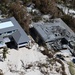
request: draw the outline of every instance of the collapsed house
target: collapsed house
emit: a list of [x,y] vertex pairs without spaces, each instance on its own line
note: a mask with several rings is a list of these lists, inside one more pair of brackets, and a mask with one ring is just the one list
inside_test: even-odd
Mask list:
[[75,34],[63,21],[59,18],[55,19],[51,19],[50,22],[44,23],[39,22],[37,23],[33,23],[33,28],[35,33],[36,30],[37,33],[36,33],[39,37],[39,40],[41,38],[46,45],[47,45],[48,49],[53,48],[55,50],[60,50],[65,48],[69,48],[73,49],[75,45]]
[[13,47],[18,48],[24,46],[28,44],[29,40],[28,36],[27,35],[21,27],[14,17],[10,17],[12,18],[1,19],[0,22],[0,48],[7,47],[5,46],[10,47],[10,46]]

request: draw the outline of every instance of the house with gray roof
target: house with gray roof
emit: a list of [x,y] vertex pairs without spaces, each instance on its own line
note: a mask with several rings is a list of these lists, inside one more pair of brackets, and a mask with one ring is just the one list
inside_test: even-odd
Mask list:
[[39,22],[37,23],[33,23],[33,28],[36,32],[37,33],[39,34],[39,38],[41,38],[45,44],[46,44],[48,48],[52,48],[51,47],[56,50],[64,49],[63,48],[63,46],[66,45],[71,46],[71,42],[75,43],[75,33],[61,20],[63,19],[57,18],[56,19],[52,19],[48,22],[44,23],[43,21],[43,23]]
[[17,21],[14,17],[10,17],[12,18],[1,19],[0,22],[0,48],[7,46],[9,47],[15,45],[13,46],[17,48],[22,47],[28,44],[29,40],[30,41],[27,35],[23,29],[21,27]]

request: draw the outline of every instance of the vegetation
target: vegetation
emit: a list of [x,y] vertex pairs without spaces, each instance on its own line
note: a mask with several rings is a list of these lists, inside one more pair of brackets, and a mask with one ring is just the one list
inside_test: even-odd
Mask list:
[[35,22],[37,22],[43,19],[39,16],[35,16],[32,20]]
[[65,23],[75,32],[75,18],[73,18],[73,17],[68,15],[64,15],[62,18]]
[[0,68],[0,75],[4,75],[2,70]]
[[3,73],[0,73],[0,75],[3,75]]
[[32,0],[22,0],[25,5],[30,2],[32,2]]
[[56,7],[56,3],[55,0],[32,0],[33,3],[34,1],[36,8],[37,8],[44,14],[52,14],[54,16],[52,17],[57,17],[61,16],[61,14],[60,10]]
[[62,5],[62,3],[66,5],[66,6],[71,8],[75,8],[75,0],[56,0],[56,2],[60,4],[61,3]]
[[46,49],[47,50],[41,51],[43,54],[48,56],[49,58],[53,58],[53,53]]
[[71,75],[75,75],[75,65],[71,62],[67,63],[69,64],[69,68]]
[[3,57],[5,61],[6,55],[8,53],[8,49],[9,48],[5,47],[3,49]]

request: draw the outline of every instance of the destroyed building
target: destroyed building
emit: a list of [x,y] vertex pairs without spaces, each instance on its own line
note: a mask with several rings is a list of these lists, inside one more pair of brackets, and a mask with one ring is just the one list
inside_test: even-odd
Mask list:
[[48,49],[53,48],[55,50],[60,50],[65,48],[69,48],[73,49],[75,44],[75,33],[61,20],[63,19],[58,18],[56,19],[51,19],[50,22],[44,23],[39,22],[37,23],[33,23],[33,28],[35,33],[36,31],[36,33],[39,37],[40,38],[41,38],[46,45],[47,45]]

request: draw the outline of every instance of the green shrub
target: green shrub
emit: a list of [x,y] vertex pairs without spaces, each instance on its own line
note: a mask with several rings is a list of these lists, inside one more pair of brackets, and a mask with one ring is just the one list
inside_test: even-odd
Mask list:
[[73,63],[72,62],[68,63],[69,65],[69,70],[71,74],[71,75],[75,75],[75,67]]

